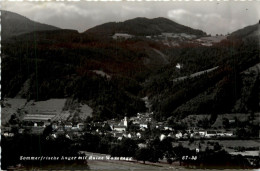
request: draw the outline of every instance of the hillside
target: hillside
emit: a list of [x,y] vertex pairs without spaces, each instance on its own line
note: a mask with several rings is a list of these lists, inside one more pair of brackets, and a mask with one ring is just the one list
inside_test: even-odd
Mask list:
[[[259,112],[259,64],[259,50],[257,42],[254,39],[245,41],[241,40],[234,41],[232,40],[226,40],[211,47],[188,47],[178,48],[178,52],[172,48],[170,51],[175,57],[170,66],[166,66],[160,69],[152,75],[146,83],[145,88],[146,92],[149,96],[155,116],[159,120],[164,120],[170,117],[177,119],[181,119],[191,114],[213,114],[230,113],[234,112],[241,113]],[[177,63],[182,63],[182,68],[179,69],[175,67]],[[208,72],[201,72],[215,67],[215,70]],[[197,76],[193,76],[198,74],[196,73],[204,73]]]
[[238,30],[232,33],[231,33],[229,37],[232,38],[250,38],[257,37],[259,41],[260,35],[260,23],[256,23],[258,24],[248,26]]
[[21,35],[22,34],[31,32],[35,31],[50,30],[56,30],[60,28],[45,24],[42,24],[38,22],[33,21],[23,16],[16,13],[11,12],[7,11],[1,10],[1,28],[2,26],[1,36],[2,40],[4,40],[13,36]]
[[[37,101],[46,100],[53,98],[72,98],[89,105],[94,109],[93,115],[96,120],[102,119],[103,120],[114,117],[122,117],[126,114],[130,116],[138,112],[145,110],[144,103],[139,97],[139,93],[142,88],[137,80],[144,78],[146,72],[150,70],[143,63],[143,58],[147,55],[139,49],[130,49],[128,44],[115,44],[115,42],[105,41],[101,42],[88,36],[83,36],[77,32],[72,30],[57,30],[53,31],[39,31],[22,35],[3,41],[2,48],[3,55],[2,66],[2,98],[12,98],[19,97]],[[100,73],[108,74],[110,77],[103,77]]]
[[[146,110],[144,101],[140,100],[143,97],[148,96],[154,116],[158,120],[165,120],[170,117],[181,118],[191,114],[215,114],[236,112],[237,113],[247,113],[259,111],[259,95],[258,91],[259,83],[259,48],[256,35],[249,33],[254,37],[250,39],[224,39],[209,46],[204,46],[189,38],[180,40],[178,46],[168,46],[156,39],[139,36],[133,39],[116,40],[112,39],[106,39],[91,33],[92,31],[109,37],[114,32],[126,32],[126,27],[129,34],[144,35],[159,34],[166,32],[187,33],[197,35],[205,35],[202,31],[191,29],[164,18],[149,19],[137,18],[119,23],[108,23],[93,28],[81,34],[74,30],[63,30],[65,29],[38,31],[19,35],[2,41],[2,98],[21,98],[38,101],[53,99],[72,99],[78,103],[86,104],[93,110],[92,114],[95,120],[104,120],[112,118],[121,118],[125,115],[131,116]],[[178,63],[180,67],[176,69]]]
[[177,23],[168,19],[160,17],[158,18],[150,19],[144,18],[138,17],[140,18],[136,18],[122,22],[112,22],[103,24],[92,28],[84,32],[87,34],[93,34],[105,36],[111,36],[116,33],[126,33],[139,36],[156,35],[158,35],[165,32],[169,33],[185,33],[200,36],[206,35],[203,31],[190,28],[191,27],[184,26]]

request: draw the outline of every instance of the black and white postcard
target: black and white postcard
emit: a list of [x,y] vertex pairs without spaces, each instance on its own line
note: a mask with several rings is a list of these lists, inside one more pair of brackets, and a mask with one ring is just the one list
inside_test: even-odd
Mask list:
[[1,170],[127,170],[136,171],[141,170],[230,169],[259,169],[259,153],[260,93],[259,89],[260,79],[259,43],[260,37],[260,1],[101,1],[77,1],[1,1]]

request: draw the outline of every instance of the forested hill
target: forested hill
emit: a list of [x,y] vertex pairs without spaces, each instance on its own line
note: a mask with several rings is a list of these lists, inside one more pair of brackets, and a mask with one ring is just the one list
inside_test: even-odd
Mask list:
[[[164,120],[170,117],[181,119],[190,114],[211,114],[234,113],[246,113],[259,112],[259,100],[260,96],[259,91],[259,80],[260,76],[259,59],[259,50],[258,41],[255,39],[250,39],[246,41],[240,40],[227,40],[210,47],[188,47],[178,49],[178,53],[176,53],[176,49],[170,49],[168,53],[173,55],[174,60],[170,66],[166,66],[158,70],[157,73],[153,74],[146,83],[145,90],[148,95],[152,105],[152,110],[154,111],[155,115],[158,120]],[[194,77],[189,77],[191,74],[208,69],[212,68],[217,66],[218,68],[210,72]],[[188,77],[185,79],[180,79],[180,81],[174,81],[179,77],[183,78],[184,75]],[[181,63],[181,69],[175,67],[177,63]]]
[[254,38],[254,37],[259,39],[260,37],[260,23],[256,23],[258,24],[248,26],[244,28],[238,30],[232,33],[231,32],[230,38]]
[[[79,101],[83,101],[94,109],[93,113],[95,120],[105,120],[111,118],[135,115],[136,113],[145,111],[145,105],[141,98],[145,96],[149,97],[156,119],[165,120],[169,117],[183,117],[190,114],[237,112],[254,112],[259,111],[259,64],[259,48],[257,39],[250,39],[246,41],[242,38],[223,40],[210,46],[203,46],[194,39],[184,40],[176,46],[169,46],[160,41],[140,37],[121,40],[103,39],[99,36],[85,33],[81,34],[74,30],[42,30],[14,36],[2,41],[2,66],[1,70],[2,82],[2,98],[10,97],[14,98],[19,96],[23,98],[39,100],[46,100],[52,98],[72,98]],[[185,26],[181,26],[167,19],[160,18],[152,19],[139,18],[126,21],[132,29],[143,27],[145,22],[149,23],[151,27],[141,31],[151,31],[146,34],[172,31],[181,32]],[[216,67],[213,71],[194,77],[188,75]],[[191,30],[191,34],[204,35],[204,32]],[[175,82],[172,80],[184,76],[188,78],[183,80]],[[8,23],[2,22],[2,29],[8,27]],[[181,68],[176,68],[176,64],[180,64]],[[157,24],[159,29],[154,29]]]
[[162,17],[151,19],[138,17],[130,20],[127,20],[123,22],[113,22],[102,24],[87,30],[85,33],[88,34],[93,34],[105,36],[111,36],[116,33],[126,33],[138,36],[157,35],[158,35],[164,32],[171,33],[184,33],[191,34],[199,36],[205,36],[206,34],[205,32],[182,25],[179,24],[171,20]]
[[54,31],[42,31],[18,36],[3,42],[2,47],[3,56],[2,67],[2,97],[15,97],[22,89],[26,89],[21,96],[28,99],[45,100],[51,98],[64,98],[71,97],[80,101],[85,101],[95,109],[95,117],[103,119],[135,114],[139,111],[145,111],[144,102],[140,100],[139,94],[142,89],[139,81],[144,80],[150,69],[145,66],[142,58],[148,56],[140,49],[136,49],[131,46],[132,42],[126,43],[117,43],[114,41],[100,41],[90,37],[82,35],[72,30],[58,30]]
[[59,29],[59,28],[49,25],[33,21],[23,16],[16,13],[11,12],[7,11],[1,10],[1,28],[2,26],[1,32],[1,36],[2,40],[4,40],[13,36],[19,35],[35,31],[48,30],[55,30]]

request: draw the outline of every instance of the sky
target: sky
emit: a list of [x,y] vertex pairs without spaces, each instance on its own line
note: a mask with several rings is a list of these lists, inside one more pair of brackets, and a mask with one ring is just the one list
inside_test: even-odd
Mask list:
[[15,12],[32,20],[66,29],[73,29],[82,32],[92,27],[108,22],[118,22],[123,21],[137,17],[144,17],[149,18],[164,17],[172,20],[180,24],[205,31],[207,33],[212,35],[219,34],[225,34],[230,33],[246,26],[258,23],[260,16],[260,1],[235,1],[231,2],[219,1],[190,1],[152,2],[145,1],[139,2],[125,2],[127,1],[119,2],[88,2],[84,1],[76,2],[31,2],[27,1],[21,2],[14,2],[4,1],[1,8],[5,10]]

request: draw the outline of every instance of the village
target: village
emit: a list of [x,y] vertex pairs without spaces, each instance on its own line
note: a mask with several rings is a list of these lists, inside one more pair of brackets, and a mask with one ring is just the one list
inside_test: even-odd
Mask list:
[[[3,127],[2,132],[3,136],[10,137],[14,136],[15,133],[14,130],[21,134],[28,130],[32,134],[41,134],[47,126],[52,126],[52,131],[51,138],[56,138],[60,135],[66,135],[66,137],[70,139],[80,137],[84,132],[88,132],[92,134],[109,135],[118,139],[118,140],[122,140],[125,136],[125,138],[138,139],[142,138],[149,139],[150,137],[146,135],[147,130],[152,131],[162,140],[168,137],[178,140],[183,139],[202,139],[200,138],[209,139],[215,139],[219,137],[236,137],[233,130],[217,129],[204,129],[196,127],[191,127],[187,129],[176,130],[166,122],[158,122],[154,120],[152,116],[154,112],[148,113],[137,113],[137,116],[129,117],[125,116],[122,120],[114,119],[109,120],[101,122],[93,122],[93,121],[86,123],[80,122],[58,121],[52,121],[56,114],[46,112],[41,114],[28,114],[24,116],[19,128],[17,129],[13,129],[10,127]],[[234,120],[229,120],[230,123],[235,122]]]
[[[157,41],[155,42],[160,42],[165,45],[169,47],[175,47],[180,46],[181,43],[200,44],[198,45],[205,46],[211,46],[214,44],[226,39],[228,35],[221,35],[215,34],[217,35],[213,36],[210,35],[198,38],[196,35],[183,33],[174,33],[164,32],[164,33],[157,35],[153,35],[143,36],[143,38],[150,40]],[[115,40],[122,41],[129,39],[132,39],[140,36],[133,35],[126,33],[116,33],[111,37]]]

